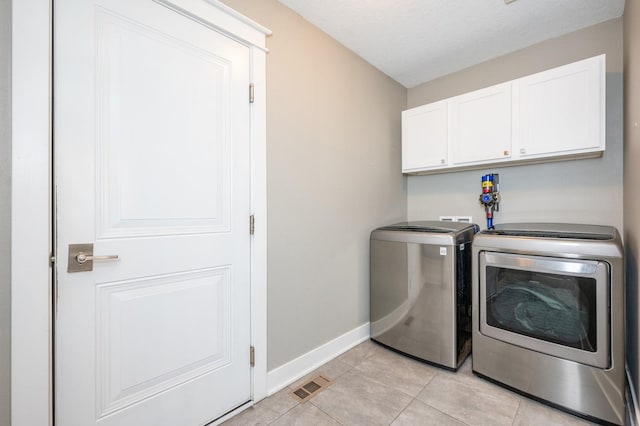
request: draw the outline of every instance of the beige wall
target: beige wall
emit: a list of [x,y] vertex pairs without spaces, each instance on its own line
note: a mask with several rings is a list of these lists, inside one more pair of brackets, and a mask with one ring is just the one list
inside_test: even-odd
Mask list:
[[276,0],[223,0],[228,5],[272,30],[274,34],[268,38],[267,74],[268,306],[268,369],[273,369],[369,321],[368,290],[368,240],[370,231],[376,227],[406,219],[405,181],[401,174],[400,112],[406,107],[406,89],[377,70]]
[[486,227],[484,211],[478,203],[481,176],[488,172],[500,173],[502,201],[494,223],[532,221],[607,224],[615,226],[622,232],[623,219],[622,210],[622,99],[623,95],[622,74],[622,18],[619,18],[541,43],[420,85],[408,90],[408,106],[413,107],[530,74],[603,53],[607,53],[607,148],[602,158],[585,160],[509,167],[489,167],[485,169],[426,176],[412,176],[408,178],[407,199],[409,220],[436,219],[440,215],[469,215],[482,227]]
[[10,191],[11,179],[11,127],[10,116],[11,100],[10,96],[11,48],[11,0],[0,0],[0,425],[10,425],[11,360],[10,353],[10,318],[11,314],[10,305],[11,296],[10,251],[11,247],[10,234],[10,207],[11,195]]
[[627,361],[636,393],[640,391],[640,378],[639,351],[638,346],[640,329],[639,325],[640,319],[638,312],[639,306],[639,285],[638,266],[640,262],[640,122],[640,7],[637,0],[628,0],[625,7],[624,22],[625,125],[624,134],[624,228],[627,270],[626,282],[627,286]]
[[409,108],[507,81],[603,53],[607,53],[607,72],[622,72],[622,17],[599,24],[553,39],[526,48],[439,78],[410,89],[408,93],[408,104]]

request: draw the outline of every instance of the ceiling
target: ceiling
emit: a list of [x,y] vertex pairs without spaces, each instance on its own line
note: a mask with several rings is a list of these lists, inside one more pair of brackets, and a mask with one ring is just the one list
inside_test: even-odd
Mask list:
[[624,9],[624,0],[520,0],[507,4],[502,0],[285,0],[279,0],[377,68],[406,87],[410,87],[548,39],[553,38],[601,22],[621,16]]

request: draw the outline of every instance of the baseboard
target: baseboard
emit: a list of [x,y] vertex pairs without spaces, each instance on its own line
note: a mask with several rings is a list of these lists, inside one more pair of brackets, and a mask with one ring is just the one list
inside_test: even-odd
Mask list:
[[628,366],[625,369],[627,378],[626,395],[626,414],[628,426],[634,426],[638,425],[638,420],[640,417],[639,408],[636,390],[634,386]]
[[322,365],[364,341],[370,338],[370,324],[366,323],[326,343],[267,373],[267,393],[270,395],[280,390],[313,371]]

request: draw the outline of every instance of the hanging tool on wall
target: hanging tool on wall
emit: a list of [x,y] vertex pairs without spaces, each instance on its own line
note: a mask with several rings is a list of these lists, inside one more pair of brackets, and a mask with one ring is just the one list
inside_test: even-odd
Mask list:
[[500,196],[499,191],[499,174],[487,174],[483,176],[481,180],[482,184],[482,192],[479,198],[480,203],[484,206],[487,220],[487,229],[493,229],[493,215],[494,211],[499,211]]

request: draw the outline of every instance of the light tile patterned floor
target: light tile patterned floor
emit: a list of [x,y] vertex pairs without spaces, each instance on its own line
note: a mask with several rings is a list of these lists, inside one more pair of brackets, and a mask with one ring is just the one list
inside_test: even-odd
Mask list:
[[[474,376],[471,370],[471,359],[467,360],[456,374],[418,362],[390,351],[372,342],[368,341],[357,346],[291,386],[269,397],[224,423],[225,426],[248,425],[346,425],[382,425],[405,426],[440,425],[546,425],[587,425],[591,423],[528,399]],[[298,403],[287,393],[320,372],[335,380],[333,384],[304,404]]]

